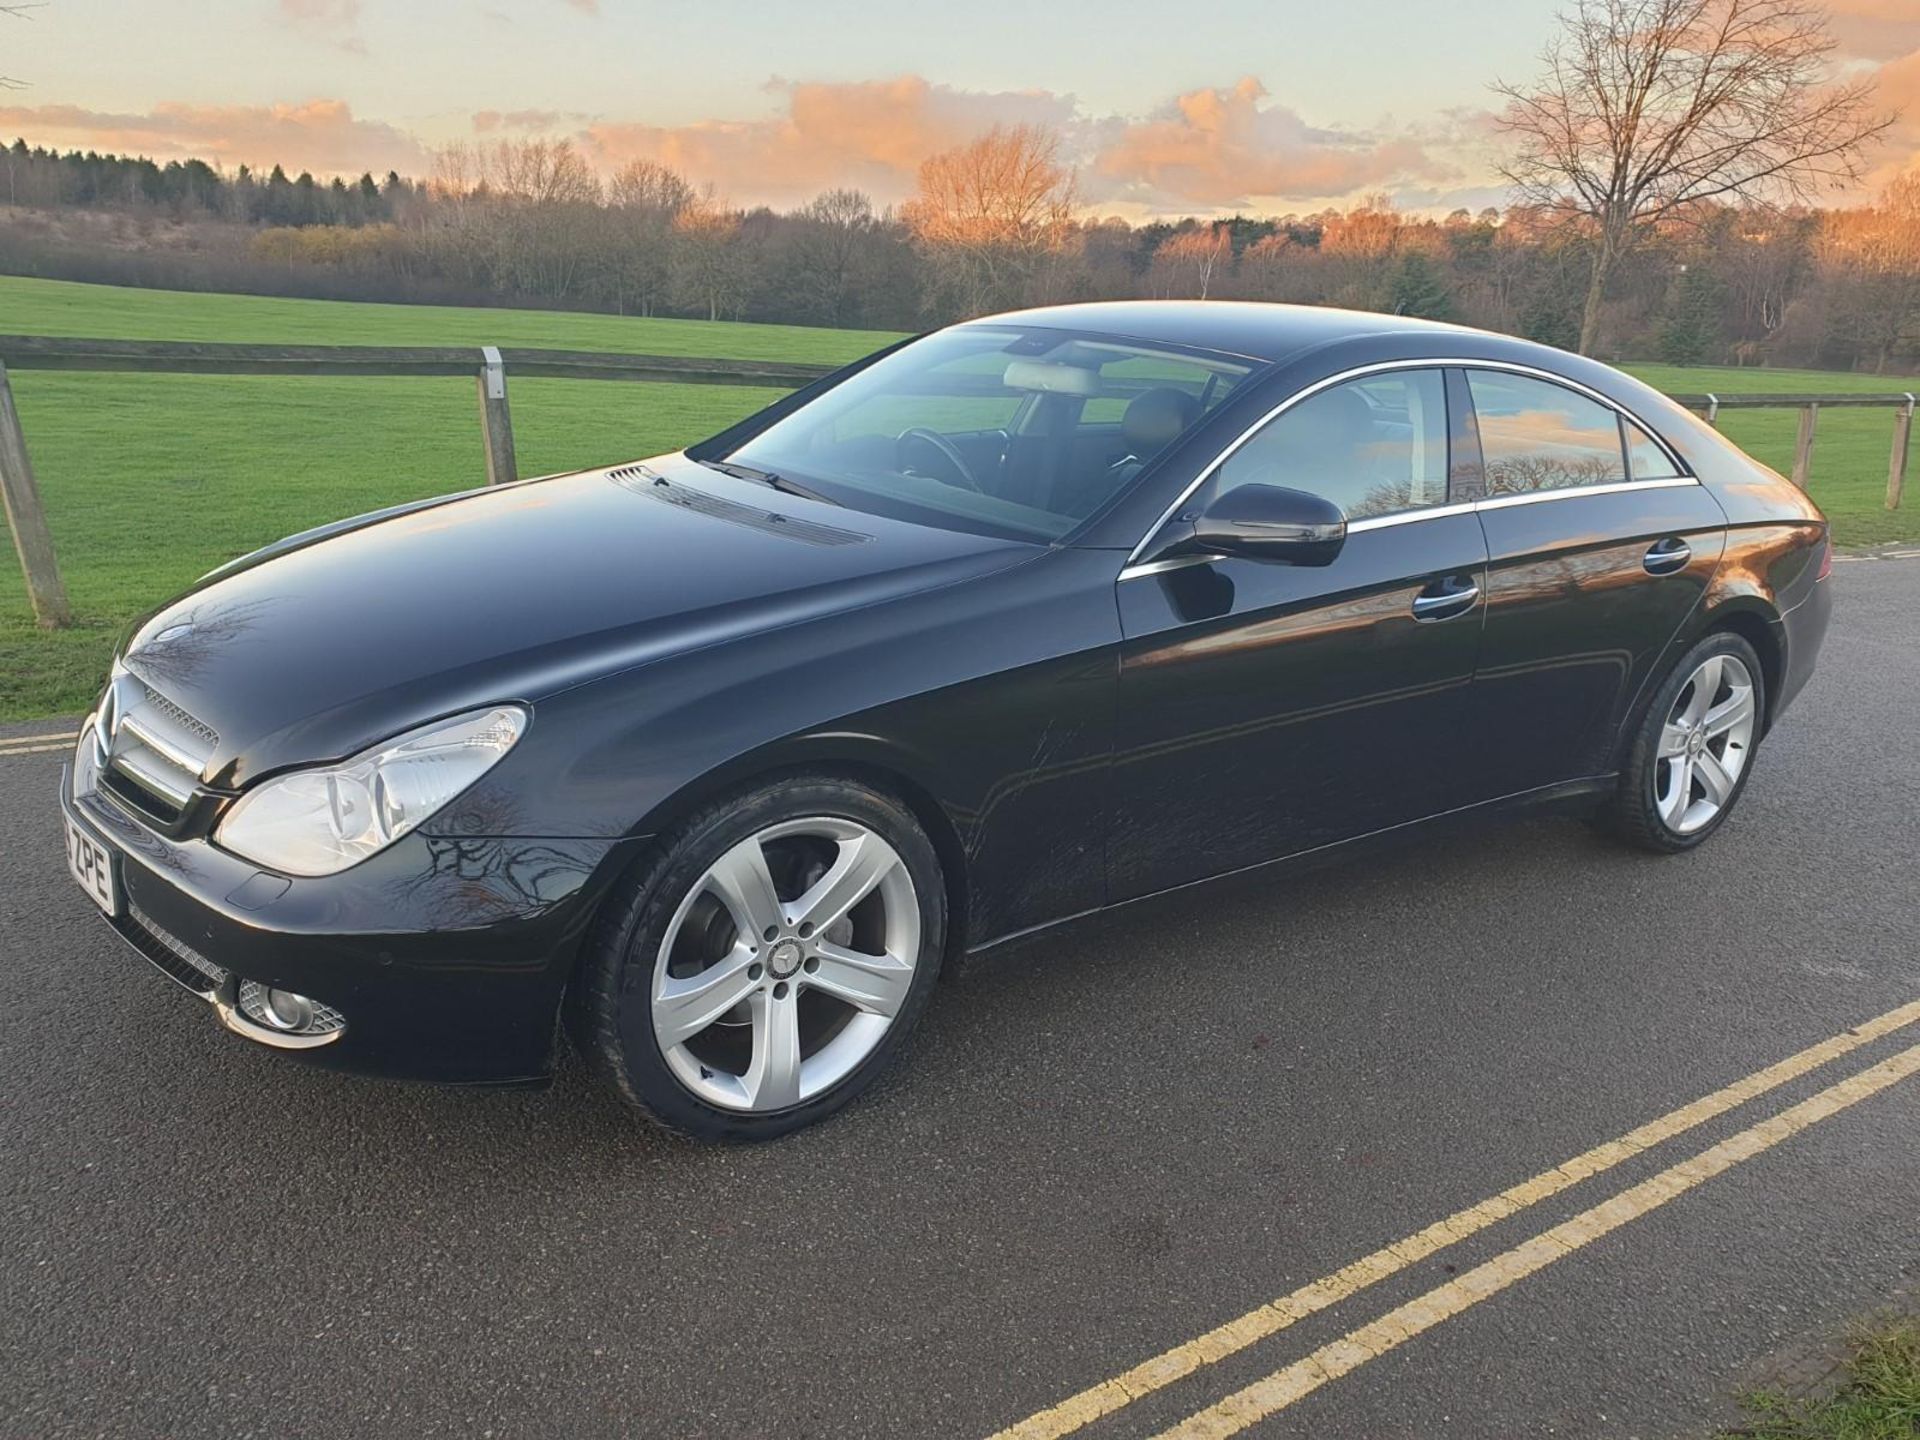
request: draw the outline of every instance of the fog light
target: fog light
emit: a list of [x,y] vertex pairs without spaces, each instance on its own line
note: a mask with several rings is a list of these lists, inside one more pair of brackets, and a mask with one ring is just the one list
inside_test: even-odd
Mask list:
[[336,1040],[346,1027],[345,1015],[329,1004],[288,990],[277,989],[253,980],[240,980],[232,1011],[223,1013],[223,1018],[245,1022],[239,1029],[256,1041],[293,1048],[303,1048]]
[[314,1003],[307,997],[285,990],[266,988],[263,998],[263,1018],[270,1026],[285,1031],[302,1031],[311,1027],[315,1018]]

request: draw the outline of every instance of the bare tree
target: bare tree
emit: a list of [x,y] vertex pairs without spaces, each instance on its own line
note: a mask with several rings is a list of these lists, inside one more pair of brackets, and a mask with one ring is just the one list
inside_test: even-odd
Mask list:
[[672,282],[677,302],[688,309],[705,310],[707,319],[736,318],[745,298],[749,278],[742,244],[740,215],[722,203],[709,191],[676,213],[673,223]]
[[[44,7],[44,0],[33,0],[33,3],[12,3],[0,4],[0,15],[23,19],[30,19],[29,11]],[[0,91],[26,88],[26,82],[0,73]]]
[[1406,228],[1389,195],[1375,192],[1347,211],[1329,213],[1322,219],[1320,248],[1332,303],[1363,309],[1388,309],[1390,286],[1396,252]]
[[1176,231],[1155,250],[1149,273],[1156,297],[1208,299],[1215,282],[1231,268],[1233,258],[1230,227],[1222,223]]
[[1078,232],[1072,221],[1074,186],[1072,174],[1058,160],[1059,139],[1044,128],[1022,125],[1009,128],[997,127],[964,146],[929,157],[920,167],[917,192],[901,215],[934,269],[933,301],[937,307],[969,315],[1028,298],[1046,265],[1066,253]]
[[1870,79],[1828,84],[1833,42],[1826,29],[1827,14],[1811,0],[1580,0],[1544,54],[1545,73],[1529,88],[1499,83],[1493,88],[1508,101],[1501,124],[1519,146],[1503,173],[1522,201],[1578,223],[1591,234],[1592,263],[1578,342],[1583,353],[1593,348],[1609,279],[1619,261],[1651,227],[1706,201],[1765,200],[1806,194],[1822,183],[1859,179],[1862,149],[1896,118],[1873,109]]
[[608,211],[605,219],[610,249],[602,268],[603,282],[612,293],[618,312],[651,315],[664,299],[668,288],[675,219],[698,201],[696,189],[676,171],[652,161],[634,159],[614,174],[607,186]]
[[594,225],[601,199],[600,181],[570,140],[504,140],[488,147],[452,144],[435,153],[433,189],[445,216],[435,240],[448,259],[473,275],[508,291],[564,300],[578,293],[592,264]]
[[795,264],[791,282],[799,309],[808,319],[832,325],[850,324],[868,259],[871,239],[881,224],[864,192],[838,187],[822,193],[791,217],[792,238],[788,248]]
[[1920,176],[1909,175],[1891,184],[1873,207],[1834,212],[1825,217],[1817,254],[1835,292],[1837,319],[1864,359],[1869,357],[1877,371],[1885,373],[1896,354],[1920,342]]

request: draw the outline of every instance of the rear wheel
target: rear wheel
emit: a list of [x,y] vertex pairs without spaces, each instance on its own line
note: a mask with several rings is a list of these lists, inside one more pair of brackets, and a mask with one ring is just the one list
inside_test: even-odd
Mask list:
[[1607,816],[1612,828],[1628,842],[1653,851],[1669,853],[1697,847],[1723,823],[1746,788],[1765,711],[1764,672],[1749,642],[1737,635],[1721,631],[1705,638],[1682,657],[1660,688],[1643,721]]
[[770,1139],[823,1117],[851,1100],[881,1072],[929,999],[945,940],[944,888],[936,853],[908,809],[890,797],[855,783],[822,778],[783,782],[730,799],[697,814],[667,840],[658,859],[610,898],[586,960],[584,1017],[589,1056],[627,1098],[659,1122],[702,1139]]

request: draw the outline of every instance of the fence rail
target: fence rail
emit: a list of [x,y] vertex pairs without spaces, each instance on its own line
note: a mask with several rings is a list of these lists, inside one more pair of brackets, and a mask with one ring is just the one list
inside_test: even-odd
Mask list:
[[1795,456],[1790,478],[1802,490],[1808,489],[1820,410],[1827,408],[1891,408],[1896,410],[1890,456],[1885,508],[1896,511],[1902,503],[1916,401],[1915,393],[1873,392],[1848,394],[1757,394],[1721,396],[1713,393],[1671,396],[1677,403],[1702,413],[1710,424],[1716,424],[1721,409],[1796,409],[1799,413]]
[[[271,345],[0,335],[0,494],[37,620],[47,629],[71,625],[72,617],[7,376],[9,369],[300,376],[466,376],[475,379],[488,483],[505,483],[518,477],[507,388],[508,372],[516,377],[795,388],[810,383],[834,367],[798,363],[508,347],[404,347]],[[1801,414],[1792,479],[1804,490],[1810,479],[1819,412],[1828,408],[1894,408],[1895,415],[1886,500],[1888,510],[1901,506],[1916,403],[1914,394],[1708,394],[1673,396],[1714,424],[1725,409],[1797,409]]]

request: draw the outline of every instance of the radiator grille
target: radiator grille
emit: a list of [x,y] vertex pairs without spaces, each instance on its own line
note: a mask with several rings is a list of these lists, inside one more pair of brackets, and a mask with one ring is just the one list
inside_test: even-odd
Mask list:
[[94,739],[108,785],[121,797],[166,823],[176,821],[193,798],[220,738],[214,730],[126,670],[116,673],[97,711]]

